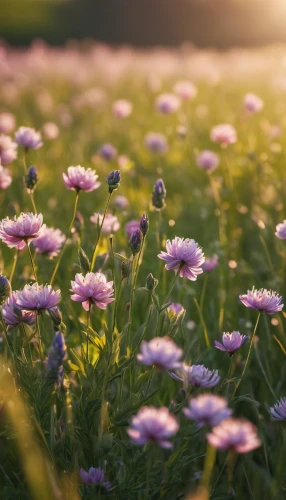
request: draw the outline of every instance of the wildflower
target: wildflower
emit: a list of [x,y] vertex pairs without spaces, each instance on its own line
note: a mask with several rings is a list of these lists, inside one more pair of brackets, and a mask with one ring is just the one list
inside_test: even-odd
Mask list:
[[157,286],[158,285],[158,281],[157,279],[153,277],[152,273],[149,273],[146,279],[146,287],[149,292],[153,292]]
[[12,181],[12,178],[9,170],[0,165],[0,189],[7,189],[10,185]]
[[198,275],[203,272],[202,265],[204,263],[205,259],[203,252],[196,242],[192,239],[187,239],[176,237],[171,241],[167,239],[166,246],[167,252],[162,252],[157,256],[168,263],[164,266],[168,270],[172,270],[175,272],[179,271],[180,277],[185,277],[192,281],[196,280]]
[[132,107],[132,103],[128,101],[123,99],[118,99],[120,100],[117,100],[113,103],[112,108],[113,113],[116,118],[126,118],[131,115],[133,106]]
[[60,326],[62,322],[62,315],[60,310],[58,306],[56,306],[54,307],[49,309],[48,312],[51,319],[56,330],[57,331]]
[[118,170],[113,170],[108,176],[106,180],[107,183],[109,187],[109,192],[110,194],[119,187],[121,180],[120,171]]
[[98,151],[99,155],[104,159],[108,161],[113,159],[117,155],[117,151],[115,147],[111,144],[107,143],[101,146]]
[[15,117],[14,115],[8,112],[2,112],[4,113],[0,113],[0,135],[1,133],[5,134],[9,134],[15,127],[16,122]]
[[38,181],[38,177],[37,172],[35,167],[31,166],[28,170],[26,175],[24,177],[24,183],[29,193],[32,193]]
[[212,257],[206,258],[204,264],[203,262],[202,268],[204,272],[209,272],[213,270],[217,267],[219,260],[219,259],[218,255],[214,254]]
[[201,394],[195,398],[191,398],[189,402],[189,407],[183,409],[183,412],[188,419],[195,420],[198,426],[201,427],[205,425],[213,427],[219,424],[223,420],[230,417],[232,413],[232,410],[228,408],[226,399],[220,396],[209,394]]
[[221,343],[217,341],[214,342],[216,348],[222,351],[227,352],[228,352],[231,357],[238,349],[239,349],[248,343],[249,339],[247,335],[241,335],[238,331],[234,331],[230,333],[227,333],[229,332],[223,333],[222,339],[222,343]]
[[184,308],[181,304],[177,303],[172,303],[168,306],[167,311],[170,313],[177,316],[178,315],[184,310]]
[[148,232],[149,228],[149,219],[147,214],[143,214],[140,221],[140,229],[143,236],[146,236]]
[[84,276],[80,273],[75,274],[75,281],[71,281],[71,286],[74,293],[71,295],[71,299],[77,302],[81,302],[84,309],[88,311],[93,303],[94,304],[101,309],[106,309],[107,305],[115,300],[112,296],[114,292],[113,287],[113,281],[108,282],[104,274],[99,272],[95,273],[89,272]]
[[60,290],[55,291],[50,285],[39,285],[38,283],[34,283],[31,285],[25,285],[23,289],[18,292],[17,301],[17,305],[20,309],[29,310],[33,310],[38,311],[47,310],[56,306],[60,300],[61,296]]
[[91,485],[98,485],[105,488],[107,490],[110,488],[111,484],[110,482],[104,480],[105,478],[104,470],[103,470],[99,468],[90,467],[88,471],[87,471],[82,468],[80,470],[80,476],[82,480],[85,484]]
[[90,168],[86,169],[79,165],[76,166],[70,166],[67,170],[67,174],[63,172],[63,179],[66,187],[71,190],[90,192],[98,188],[102,184],[97,181],[98,177],[95,170],[91,170]]
[[271,407],[269,411],[271,415],[271,419],[275,421],[286,421],[286,397],[284,397],[279,400],[278,400],[274,406],[275,407]]
[[36,322],[36,315],[34,311],[29,311],[24,309],[20,309],[18,305],[18,297],[19,291],[13,291],[11,297],[7,298],[6,302],[2,305],[2,312],[5,323],[13,328],[21,323],[24,323],[30,325]]
[[19,217],[14,216],[14,219],[5,218],[0,221],[0,239],[10,248],[16,247],[19,251],[24,248],[26,243],[40,235],[40,233],[43,221],[43,217],[42,214],[37,214],[29,213],[27,214],[21,213]]
[[1,165],[5,165],[9,164],[17,158],[17,144],[8,136],[1,134],[0,137],[0,161]]
[[44,135],[47,140],[53,140],[57,138],[59,134],[59,129],[57,125],[54,123],[52,122],[48,122],[43,125],[42,131]]
[[64,234],[58,229],[48,228],[45,223],[42,227],[41,233],[38,237],[34,239],[32,243],[37,253],[46,255],[51,258],[55,257],[59,252],[66,238]]
[[125,226],[125,231],[128,237],[129,238],[130,238],[133,232],[140,228],[140,221],[136,220],[131,220],[127,222]]
[[197,89],[193,83],[189,81],[185,80],[181,80],[183,81],[179,81],[174,85],[173,89],[174,93],[178,95],[182,100],[190,100],[194,98],[197,94]]
[[163,134],[158,133],[150,132],[145,137],[144,141],[146,146],[151,152],[156,153],[164,153],[168,151],[168,144],[166,138]]
[[218,167],[219,163],[219,158],[217,154],[212,151],[208,150],[204,150],[199,153],[196,158],[196,162],[197,166],[204,170],[211,171],[215,170]]
[[180,102],[178,98],[175,94],[167,93],[165,93],[158,96],[155,102],[155,106],[158,111],[164,114],[170,114],[175,112],[178,111],[178,110],[180,106]]
[[281,304],[282,298],[275,292],[271,290],[262,289],[258,290],[253,287],[252,291],[248,290],[247,294],[241,295],[239,297],[240,301],[247,307],[257,310],[261,311],[265,311],[267,314],[271,315],[277,312],[281,312],[283,308],[284,304]]
[[244,98],[244,105],[245,109],[251,113],[256,113],[262,110],[264,106],[264,104],[262,100],[256,95],[252,93],[247,93]]
[[48,378],[54,381],[59,380],[59,375],[61,379],[63,365],[62,367],[63,362],[66,358],[66,351],[67,353],[64,336],[61,332],[57,332],[54,337],[52,344],[49,351],[47,360],[45,365]]
[[284,220],[283,223],[279,223],[276,227],[276,231],[275,234],[277,238],[282,239],[286,239],[286,220]]
[[164,183],[162,179],[159,179],[155,184],[153,189],[152,198],[152,203],[154,207],[158,210],[159,210],[165,207],[165,200],[167,192],[166,191]]
[[127,431],[133,442],[138,445],[144,445],[148,443],[156,443],[163,448],[170,448],[173,446],[169,441],[172,436],[178,431],[179,427],[177,420],[173,415],[169,413],[168,409],[164,407],[158,408],[151,406],[146,406],[139,409],[137,415],[132,418],[131,424]]
[[182,349],[177,346],[171,338],[167,337],[154,337],[150,342],[143,341],[140,346],[140,354],[136,355],[139,362],[145,365],[154,365],[158,368],[162,369],[173,370],[180,366],[180,359],[183,353]]
[[131,249],[133,256],[137,254],[140,250],[142,241],[142,234],[139,228],[132,233],[132,234],[129,240],[129,246]]
[[21,126],[15,133],[15,140],[17,144],[22,146],[27,149],[39,149],[43,144],[41,136],[41,133],[36,131],[35,129],[29,127]]
[[113,200],[113,205],[115,208],[123,210],[129,206],[129,202],[127,198],[125,196],[117,195]]
[[0,275],[0,304],[4,304],[2,303],[8,298],[12,295],[11,285],[8,279],[4,276]]
[[211,130],[210,139],[214,142],[224,145],[224,146],[232,144],[236,142],[237,140],[237,135],[236,131],[232,125],[228,124],[219,124],[221,125],[214,126]]
[[[120,224],[118,220],[117,216],[108,213],[105,216],[102,228],[102,234],[104,235],[108,235],[115,232],[120,228]],[[90,218],[90,221],[96,225],[97,225],[101,226],[103,218],[103,214],[98,213],[94,213]]]
[[217,426],[213,428],[211,432],[207,434],[207,439],[210,445],[220,450],[232,450],[238,453],[247,453],[260,446],[261,442],[257,435],[257,429],[252,423],[246,420],[242,419],[229,418],[224,420]]
[[196,387],[210,388],[215,386],[220,382],[220,377],[218,374],[218,370],[210,370],[203,365],[193,365],[189,366],[183,363],[179,368],[176,373],[172,372],[169,372],[171,376],[175,379],[183,382],[187,386],[190,384]]

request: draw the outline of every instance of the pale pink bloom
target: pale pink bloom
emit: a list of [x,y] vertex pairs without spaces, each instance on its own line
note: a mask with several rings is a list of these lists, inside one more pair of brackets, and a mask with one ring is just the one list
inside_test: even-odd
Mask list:
[[248,290],[247,294],[241,295],[240,294],[239,298],[243,304],[247,307],[257,310],[261,311],[265,311],[267,314],[271,315],[277,312],[281,312],[283,308],[284,304],[281,304],[282,300],[282,296],[280,296],[275,292],[271,290],[263,289],[258,290],[253,287],[253,290]]
[[66,187],[71,190],[90,192],[98,188],[102,184],[97,181],[98,177],[95,170],[91,170],[90,168],[86,169],[79,165],[76,166],[70,166],[67,170],[67,174],[63,172],[63,179]]
[[22,146],[27,149],[39,149],[43,144],[41,136],[41,133],[32,128],[23,126],[21,126],[15,133],[15,140],[17,144]]
[[128,238],[130,238],[133,232],[140,228],[140,221],[136,220],[131,220],[127,222],[125,226],[125,231]]
[[164,267],[177,273],[181,265],[180,273],[180,277],[185,277],[192,281],[196,280],[199,274],[203,273],[202,266],[205,260],[203,252],[196,242],[192,239],[187,239],[176,237],[171,241],[167,239],[166,246],[167,252],[162,252],[157,256],[168,263]]
[[210,137],[212,141],[220,144],[225,146],[228,145],[233,144],[238,141],[237,140],[237,135],[236,131],[232,125],[228,124],[219,124],[221,125],[214,126],[211,130]]
[[38,214],[28,213],[27,214],[21,213],[19,217],[14,216],[14,219],[4,218],[0,223],[0,239],[10,248],[16,247],[19,251],[24,248],[26,243],[40,235],[40,233],[43,221],[43,217],[42,214]]
[[222,343],[217,341],[214,341],[215,347],[220,350],[226,352],[228,352],[231,357],[238,349],[239,349],[248,343],[249,339],[247,335],[241,335],[238,331],[234,331],[230,333],[228,332],[224,332],[222,336]]
[[179,429],[178,423],[175,417],[170,413],[166,407],[157,408],[152,406],[146,406],[140,408],[136,416],[132,418],[131,424],[127,431],[133,442],[138,445],[144,445],[148,443],[156,443],[163,448],[172,448],[172,445],[169,440]]
[[197,166],[204,170],[211,171],[215,170],[218,167],[219,163],[219,158],[217,154],[212,151],[208,150],[204,150],[197,155],[196,160]]
[[14,130],[16,122],[15,117],[14,115],[8,112],[2,112],[4,113],[0,113],[0,133],[7,134],[8,134]]
[[168,145],[166,137],[162,134],[161,133],[149,132],[145,137],[144,141],[146,146],[151,152],[156,153],[164,153],[168,151]]
[[276,231],[275,234],[277,238],[282,239],[286,239],[286,220],[284,220],[283,223],[279,223],[276,227]]
[[0,137],[0,164],[5,165],[9,164],[17,158],[17,147],[18,147],[16,143],[12,141],[12,139],[8,136],[1,134]]
[[256,95],[252,93],[247,93],[244,98],[244,105],[245,109],[251,113],[255,113],[259,112],[263,109],[264,105],[263,101]]
[[247,453],[261,446],[261,442],[258,436],[256,427],[249,421],[242,419],[229,418],[224,420],[217,426],[212,429],[211,433],[207,434],[207,439],[210,445],[220,450],[232,450],[238,453]]
[[205,259],[205,261],[202,266],[203,271],[205,272],[209,272],[213,270],[218,266],[219,260],[219,256],[215,254],[214,255],[210,257]]
[[218,370],[210,370],[203,365],[193,365],[189,366],[182,362],[180,366],[175,372],[169,372],[170,375],[175,379],[180,381],[184,383],[185,388],[187,388],[189,384],[193,385],[195,387],[199,387],[210,388],[215,386],[220,382],[220,377],[218,374]]
[[12,178],[10,174],[10,171],[2,166],[0,165],[0,189],[4,189],[3,190],[10,186],[11,182],[12,182]]
[[30,325],[36,322],[36,315],[34,311],[21,310],[17,304],[18,300],[18,294],[21,292],[14,291],[11,297],[7,299],[7,301],[3,304],[2,308],[2,312],[4,319],[5,323],[11,327],[16,326],[21,323],[24,323]]
[[112,106],[112,110],[115,117],[120,118],[126,118],[131,115],[133,107],[131,102],[128,101],[123,99],[119,99],[114,102]]
[[50,228],[43,224],[41,232],[39,236],[34,239],[32,243],[37,253],[46,255],[51,258],[56,256],[59,252],[66,238],[64,234],[58,229]]
[[57,125],[55,123],[51,122],[48,122],[43,125],[42,130],[44,137],[48,140],[53,140],[57,138],[59,134],[59,129]]
[[189,407],[183,409],[183,412],[188,419],[195,420],[198,426],[201,427],[205,425],[213,427],[219,424],[223,420],[230,417],[232,413],[232,410],[228,408],[228,404],[226,399],[220,396],[211,394],[201,394],[196,397],[189,400]]
[[174,113],[179,110],[180,105],[180,101],[178,97],[174,94],[169,93],[165,93],[158,96],[155,102],[155,106],[157,110],[164,114],[169,114]]
[[183,353],[182,349],[178,347],[170,337],[156,337],[148,342],[144,341],[141,343],[140,350],[140,354],[136,355],[139,362],[145,365],[154,365],[158,368],[162,369],[173,370],[180,366],[180,359]]
[[17,305],[20,309],[36,311],[47,310],[53,308],[57,305],[60,300],[61,296],[60,290],[55,291],[50,285],[39,285],[38,283],[34,283],[31,285],[25,285],[22,291],[18,291],[17,301]]
[[182,100],[190,100],[194,98],[197,94],[197,89],[193,83],[187,80],[181,80],[183,81],[179,81],[174,85],[173,89],[174,93],[178,95]]
[[81,302],[84,309],[88,311],[92,304],[94,304],[101,309],[106,309],[107,305],[115,300],[112,296],[114,292],[113,287],[113,281],[107,282],[106,276],[102,273],[98,272],[96,273],[90,272],[85,275],[79,273],[75,275],[75,281],[71,281],[71,286],[74,293],[71,295],[71,299],[77,302]]
[[[105,216],[102,228],[102,234],[104,235],[108,235],[115,232],[119,230],[120,226],[117,216],[116,216],[109,213]],[[90,217],[90,221],[96,225],[97,227],[97,225],[101,226],[103,218],[103,214],[99,213],[95,213]]]

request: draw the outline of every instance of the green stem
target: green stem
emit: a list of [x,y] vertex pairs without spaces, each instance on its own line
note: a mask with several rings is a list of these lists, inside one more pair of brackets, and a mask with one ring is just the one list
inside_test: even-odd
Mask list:
[[116,315],[119,301],[122,287],[123,280],[121,278],[117,293],[114,308],[113,317],[113,321],[112,332],[114,332],[116,325]]
[[178,278],[179,278],[180,272],[184,264],[184,262],[182,262],[179,267],[176,273],[170,288],[168,293],[163,302],[163,303],[161,310],[168,302],[170,297],[176,283]]
[[12,285],[12,282],[15,271],[18,258],[19,252],[19,251],[17,248],[16,251],[14,255],[13,263],[10,274],[9,280],[11,285]]
[[25,329],[24,323],[20,323],[21,327],[24,337],[25,338],[28,345],[30,361],[31,365],[32,368],[33,365],[33,361],[31,349],[30,343]]
[[202,289],[200,301],[200,308],[202,311],[203,307],[205,296],[207,286],[208,278],[208,274],[206,274],[205,277]]
[[38,336],[39,340],[39,348],[41,361],[43,362],[43,349],[41,335],[40,330],[39,317],[39,313],[40,312],[36,311],[36,332]]
[[205,458],[204,467],[203,473],[201,481],[201,486],[207,490],[208,494],[208,498],[209,498],[210,486],[212,474],[215,462],[216,454],[216,448],[215,448],[208,444]]
[[89,308],[87,312],[87,319],[86,324],[87,330],[86,347],[86,354],[87,360],[88,362],[89,356],[89,331],[90,319],[91,309],[91,305],[89,305]]
[[211,344],[210,343],[209,337],[206,324],[205,322],[201,308],[196,298],[193,299],[198,311],[201,323],[202,323],[204,334],[206,344],[207,348],[209,348]]
[[37,209],[35,204],[34,195],[34,194],[31,190],[30,193],[29,192],[31,200],[34,213],[37,214]]
[[28,250],[29,255],[31,263],[32,271],[34,275],[35,281],[38,282],[36,270],[33,258],[30,247],[30,245],[27,240],[26,243]]
[[111,199],[112,193],[113,192],[109,193],[106,205],[103,216],[102,220],[98,233],[96,241],[94,247],[92,255],[90,268],[90,272],[92,272],[94,267],[96,256],[96,250],[100,237],[103,225],[107,212],[110,201]]

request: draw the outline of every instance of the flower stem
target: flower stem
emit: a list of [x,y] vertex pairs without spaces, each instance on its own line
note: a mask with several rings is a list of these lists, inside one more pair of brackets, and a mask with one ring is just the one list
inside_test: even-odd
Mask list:
[[193,299],[198,311],[201,323],[203,328],[206,345],[209,349],[210,345],[210,342],[208,333],[207,328],[203,315],[201,308],[196,298]]
[[26,240],[26,243],[28,250],[29,255],[31,263],[32,270],[34,275],[35,281],[38,282],[36,270],[35,266],[34,261],[30,247],[30,245]]
[[208,274],[206,274],[204,280],[201,294],[200,301],[200,308],[202,311],[203,307],[205,296],[207,286],[208,278]]
[[168,302],[175,285],[180,274],[180,272],[184,264],[184,262],[182,262],[179,267],[176,273],[170,288],[168,293],[163,302],[163,303],[161,310]]
[[87,312],[87,319],[86,324],[87,330],[86,347],[86,354],[87,360],[88,362],[89,356],[89,329],[90,319],[91,309],[91,305],[89,305],[89,308]]
[[144,245],[145,239],[146,236],[144,234],[142,241],[138,255],[136,259],[134,258],[132,266],[132,275],[131,292],[130,303],[129,316],[128,337],[131,330],[132,318],[133,313],[134,297],[139,270],[140,265],[140,261]]
[[113,318],[112,332],[114,332],[116,325],[116,315],[119,301],[122,287],[123,280],[121,278],[117,293],[114,307]]
[[113,192],[109,193],[106,205],[103,216],[102,220],[98,233],[96,241],[94,247],[91,260],[90,268],[90,272],[92,272],[94,267],[96,256],[96,250],[100,237],[103,225],[107,212],[110,201],[111,199],[112,193]]
[[208,498],[209,496],[211,478],[215,462],[216,454],[216,448],[215,448],[208,444],[205,458],[204,467],[203,473],[201,481],[201,486],[206,489],[208,493]]
[[30,194],[31,201],[34,213],[37,214],[37,209],[35,203],[34,197],[34,193],[32,192],[28,193]]
[[12,282],[16,267],[19,251],[17,248],[14,256],[13,263],[10,274],[9,280],[11,285],[12,285]]

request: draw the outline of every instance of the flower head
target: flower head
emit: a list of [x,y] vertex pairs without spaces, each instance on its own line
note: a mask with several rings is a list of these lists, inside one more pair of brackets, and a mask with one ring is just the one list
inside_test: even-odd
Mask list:
[[2,165],[6,165],[10,163],[16,159],[17,157],[17,144],[8,136],[1,134],[0,137],[0,164]]
[[247,93],[244,98],[244,105],[245,109],[251,113],[256,113],[262,110],[264,106],[264,104],[262,100],[256,95],[252,93]]
[[118,99],[120,100],[117,100],[113,103],[112,108],[113,113],[116,118],[126,118],[131,115],[133,106],[132,107],[132,103],[128,101],[123,99]]
[[117,154],[117,150],[116,149],[112,144],[106,143],[99,148],[98,152],[101,157],[108,161],[108,160],[112,160]]
[[118,195],[113,199],[113,205],[116,209],[120,209],[122,210],[128,207],[129,203],[128,199],[124,196]]
[[59,377],[62,373],[62,364],[66,357],[66,351],[67,353],[64,336],[61,332],[57,332],[54,337],[52,344],[49,351],[48,356],[46,363],[46,370],[48,378],[54,381],[58,380],[59,382]]
[[80,470],[80,476],[83,482],[88,485],[98,485],[103,487],[107,490],[111,487],[111,483],[107,481],[106,483],[105,478],[104,470],[99,468],[90,467],[88,471],[87,471],[82,468]]
[[204,170],[211,171],[215,170],[218,167],[219,163],[219,158],[217,154],[212,151],[208,150],[204,150],[199,153],[196,158],[196,162],[197,166]]
[[168,270],[172,270],[176,272],[180,269],[179,277],[185,277],[192,281],[196,280],[198,275],[203,272],[202,265],[204,263],[205,259],[203,252],[196,242],[192,239],[187,239],[176,237],[171,241],[167,239],[166,246],[167,252],[162,252],[157,256],[168,263],[164,266]]
[[92,304],[94,304],[101,309],[106,309],[107,305],[115,300],[112,296],[114,292],[113,287],[113,281],[108,282],[104,274],[99,272],[96,273],[90,272],[84,276],[80,273],[75,275],[75,281],[71,281],[71,286],[74,293],[71,295],[71,299],[77,302],[81,302],[84,309],[88,311]]
[[9,279],[4,276],[0,275],[0,304],[2,304],[7,298],[11,297],[12,292],[11,285]]
[[55,291],[50,285],[39,285],[38,283],[34,283],[31,285],[25,285],[23,289],[18,292],[17,302],[17,306],[21,309],[33,311],[38,311],[47,310],[56,306],[60,300],[61,296],[60,290]]
[[226,399],[220,396],[209,394],[202,394],[194,398],[190,399],[188,408],[183,409],[185,416],[190,419],[196,421],[198,426],[201,427],[205,425],[213,427],[219,424],[223,420],[230,417],[232,413],[232,410],[228,408]]
[[142,239],[142,233],[140,229],[136,229],[131,235],[130,239],[129,240],[129,246],[131,249],[133,256],[139,253],[141,247]]
[[144,141],[146,146],[151,152],[156,153],[164,153],[168,151],[168,145],[166,137],[162,134],[161,133],[149,132],[145,137]]
[[162,369],[173,370],[180,366],[180,359],[183,353],[182,349],[177,346],[171,338],[167,337],[154,337],[150,342],[142,341],[140,348],[140,354],[136,355],[139,362],[145,365],[154,365],[158,368]]
[[164,114],[169,114],[174,113],[178,110],[180,106],[180,102],[178,98],[175,94],[167,93],[165,93],[158,96],[155,102],[155,106],[158,111]]
[[158,179],[160,180],[157,180],[154,186],[152,196],[152,203],[154,207],[158,210],[160,210],[165,207],[165,200],[167,192],[164,183],[162,179]]
[[213,270],[217,267],[219,260],[219,259],[218,255],[214,254],[214,255],[210,257],[205,259],[205,261],[202,266],[203,271],[205,272],[209,272]]
[[33,311],[23,310],[19,308],[18,301],[18,294],[21,292],[15,291],[10,296],[6,301],[2,307],[2,312],[4,320],[6,324],[12,327],[19,325],[20,323],[24,323],[30,325],[36,322],[36,313]]
[[9,134],[15,127],[16,122],[15,117],[14,115],[8,112],[2,112],[4,113],[0,113],[0,133],[7,134]]
[[221,144],[225,146],[228,145],[235,143],[237,140],[237,135],[236,131],[232,125],[228,124],[221,124],[216,126],[215,126],[211,129],[211,133],[210,136],[212,141]]
[[114,170],[108,175],[106,181],[109,187],[109,193],[111,193],[119,187],[121,180],[120,170]]
[[230,356],[232,355],[239,349],[248,343],[249,339],[250,338],[246,335],[241,335],[238,331],[234,331],[230,333],[227,332],[222,334],[222,343],[221,343],[217,341],[214,342],[216,348],[222,351],[227,352],[228,352]]
[[38,181],[38,177],[36,168],[34,166],[30,166],[28,170],[26,175],[24,177],[24,183],[26,188],[29,193],[32,193],[34,190]]
[[63,178],[65,185],[69,189],[78,191],[82,190],[88,192],[90,192],[98,188],[102,184],[97,181],[98,177],[95,170],[91,170],[90,168],[86,169],[79,165],[75,166],[70,166],[67,170],[67,174],[63,172]]
[[10,185],[12,181],[12,178],[9,170],[0,165],[0,189],[7,189]]
[[17,144],[23,146],[24,148],[35,149],[39,149],[43,144],[41,136],[41,133],[36,131],[35,129],[29,127],[21,126],[15,133],[15,140]]
[[178,431],[179,427],[177,420],[173,415],[169,413],[168,409],[164,407],[158,408],[151,406],[144,406],[138,411],[137,415],[132,418],[131,424],[127,431],[133,442],[138,445],[144,445],[147,443],[156,443],[163,448],[171,448],[170,438]]
[[140,221],[136,220],[131,220],[127,222],[125,226],[125,231],[127,235],[128,238],[130,238],[133,232],[138,229],[140,228]]
[[184,310],[184,307],[179,303],[174,303],[174,302],[170,304],[167,309],[168,313],[170,313],[177,316],[178,315]]
[[276,231],[275,234],[277,238],[282,239],[286,239],[286,220],[284,220],[283,223],[279,223],[276,227]]
[[203,365],[193,365],[189,366],[183,363],[175,373],[170,371],[170,375],[177,380],[182,381],[186,387],[190,384],[196,387],[200,387],[209,388],[216,386],[220,381],[220,377],[218,374],[218,370],[210,370]]
[[42,227],[41,233],[38,237],[33,240],[33,245],[37,253],[46,255],[51,258],[56,256],[59,252],[66,238],[65,236],[59,229],[49,228],[44,224]]
[[[116,216],[109,213],[105,215],[105,216],[102,228],[102,234],[104,235],[108,235],[115,232],[119,230],[120,226],[119,220],[118,220],[117,216]],[[96,225],[97,225],[101,226],[103,218],[103,214],[98,213],[94,213],[90,218],[90,221]]]
[[0,222],[0,239],[10,248],[16,247],[19,250],[23,249],[26,243],[40,235],[40,233],[43,221],[43,217],[42,214],[37,214],[29,213],[27,214],[21,213],[17,219],[16,215],[12,220],[7,217]]
[[286,397],[283,397],[275,403],[274,407],[271,407],[269,410],[271,417],[272,420],[275,421],[286,421]]
[[213,428],[211,432],[207,435],[207,439],[210,445],[220,450],[226,450],[224,449],[232,450],[238,453],[247,453],[260,446],[261,442],[257,435],[257,429],[252,423],[246,420],[230,418],[224,420],[217,426]]
[[258,290],[253,287],[253,290],[248,290],[247,294],[241,295],[239,297],[240,301],[247,307],[257,310],[261,311],[265,311],[267,314],[271,315],[277,312],[281,312],[283,308],[284,304],[281,304],[283,298],[275,292],[271,290],[263,289]]
[[190,100],[194,98],[197,94],[197,89],[193,83],[187,80],[181,80],[183,81],[178,81],[174,86],[173,90],[175,94],[176,94],[183,100]]

